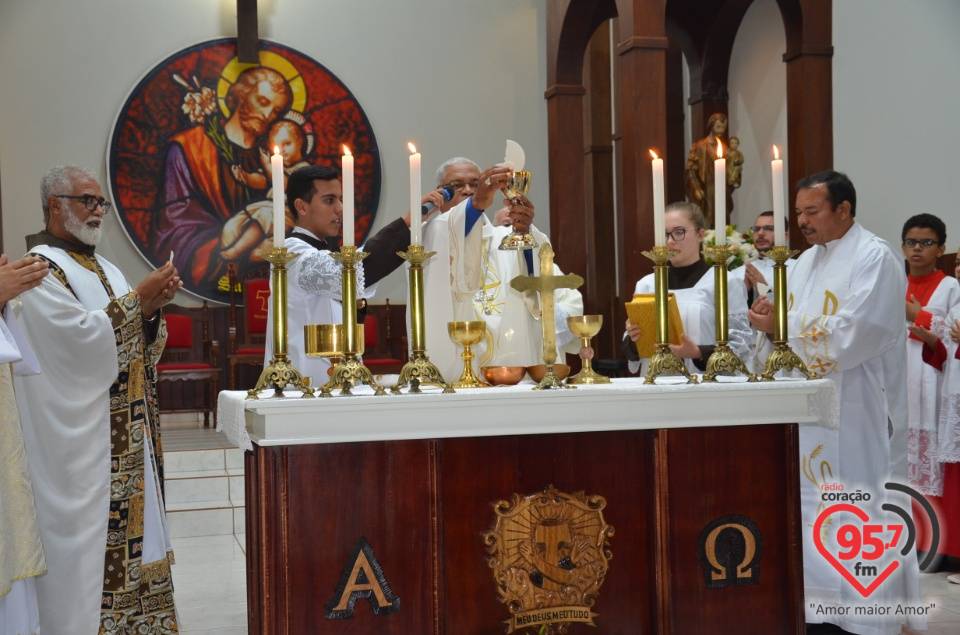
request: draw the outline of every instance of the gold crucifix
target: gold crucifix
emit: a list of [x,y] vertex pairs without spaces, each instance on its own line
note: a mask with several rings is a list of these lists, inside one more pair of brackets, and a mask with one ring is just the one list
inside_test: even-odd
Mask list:
[[576,289],[584,283],[583,279],[574,273],[561,276],[553,275],[553,263],[554,253],[549,243],[544,243],[539,250],[540,268],[540,276],[520,275],[511,280],[511,287],[520,292],[535,291],[540,292],[541,306],[541,321],[543,345],[542,356],[548,372],[534,390],[554,388],[575,388],[563,384],[553,371],[557,356],[554,293],[556,289],[565,288]]

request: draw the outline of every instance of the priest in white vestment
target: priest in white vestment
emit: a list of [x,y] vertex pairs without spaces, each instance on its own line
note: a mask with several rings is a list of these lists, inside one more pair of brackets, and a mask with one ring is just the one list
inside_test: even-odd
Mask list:
[[[812,529],[819,515],[838,499],[823,494],[870,494],[869,502],[854,498],[856,507],[869,516],[869,521],[888,528],[874,537],[891,544],[894,535],[888,526],[905,524],[897,514],[880,509],[887,502],[910,514],[912,500],[905,494],[885,489],[885,483],[907,484],[907,400],[905,378],[906,331],[903,321],[903,300],[906,289],[902,259],[889,244],[855,222],[856,192],[846,175],[826,170],[799,182],[796,203],[798,226],[812,247],[802,254],[788,276],[789,308],[786,321],[789,344],[810,370],[835,382],[840,404],[840,429],[800,426],[801,499],[806,622],[833,624],[858,635],[892,635],[900,633],[902,622],[913,628],[925,628],[925,618],[908,613],[920,604],[918,563],[915,549],[902,556],[903,536],[893,548],[882,549],[879,559],[862,557],[878,547],[865,544],[855,560],[877,567],[877,575],[857,577],[851,560],[844,561],[849,574],[865,589],[858,589],[817,548],[818,540],[838,563],[838,535],[848,523],[862,533],[865,523],[851,512],[841,511],[830,513],[817,537]],[[750,312],[750,320],[760,331],[774,333],[774,309],[767,298],[759,298]],[[863,591],[888,568],[893,572],[868,593]],[[888,609],[880,616],[877,606]]]
[[[479,377],[483,366],[530,366],[542,363],[543,344],[539,294],[532,292],[521,293],[510,287],[510,281],[518,275],[540,275],[539,250],[498,250],[502,239],[513,230],[509,227],[492,224],[483,214],[512,175],[509,167],[495,166],[481,172],[478,165],[469,159],[459,157],[443,163],[437,171],[437,188],[450,187],[454,197],[439,208],[442,212],[424,223],[423,236],[425,250],[438,252],[424,264],[425,307],[427,354],[447,381],[456,381],[463,369],[461,350],[452,343],[447,332],[447,322],[483,320],[488,328],[484,340],[474,348],[474,371]],[[562,363],[566,352],[579,352],[579,340],[569,331],[566,318],[583,314],[582,296],[576,290],[562,289],[555,292],[556,335],[559,355],[557,361]],[[550,239],[533,225],[533,204],[521,195],[516,202],[505,201],[511,210],[508,216],[520,231],[529,231],[541,246]],[[555,264],[553,275],[563,275]]]
[[162,492],[162,463],[155,384],[157,363],[167,337],[160,307],[171,300],[182,283],[169,262],[132,288],[119,269],[95,252],[109,206],[93,173],[75,166],[52,168],[42,179],[41,192],[46,230],[27,238],[29,253],[49,263],[50,273],[39,286],[21,294],[22,310],[20,323],[35,352],[43,374],[15,378],[17,398],[48,572],[35,580],[43,635],[112,634],[128,633],[163,634],[178,632],[170,571],[172,552],[165,519]]
[[36,258],[26,258],[10,263],[5,254],[0,256],[0,372],[0,635],[36,635],[40,633],[35,584],[35,577],[46,572],[46,567],[25,451],[19,415],[14,394],[12,374],[33,374],[39,371],[39,366],[29,344],[23,336],[15,315],[16,296],[40,283],[49,270],[47,264]]

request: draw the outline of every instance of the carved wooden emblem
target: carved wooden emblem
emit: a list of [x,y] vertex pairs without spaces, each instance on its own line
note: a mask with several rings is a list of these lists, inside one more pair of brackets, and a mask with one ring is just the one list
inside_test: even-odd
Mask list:
[[703,529],[698,540],[698,555],[704,575],[704,580],[706,588],[719,588],[759,584],[760,562],[763,550],[763,542],[762,535],[753,521],[742,515],[728,515],[714,520]]
[[520,628],[545,626],[544,634],[566,633],[570,623],[577,622],[592,625],[597,614],[591,611],[605,577],[612,556],[608,541],[615,529],[604,521],[602,513],[607,501],[601,496],[587,496],[581,491],[571,495],[560,492],[550,485],[541,492],[526,496],[514,493],[510,501],[500,501],[495,504],[496,525],[482,536],[489,552],[488,564],[493,570],[501,602],[507,604],[512,617],[506,621],[508,634]]
[[395,595],[387,581],[382,568],[371,546],[365,537],[361,536],[354,547],[332,598],[325,606],[327,619],[352,619],[354,615],[354,607],[357,599],[367,599],[370,603],[373,613],[379,616],[391,614],[400,610],[400,598]]

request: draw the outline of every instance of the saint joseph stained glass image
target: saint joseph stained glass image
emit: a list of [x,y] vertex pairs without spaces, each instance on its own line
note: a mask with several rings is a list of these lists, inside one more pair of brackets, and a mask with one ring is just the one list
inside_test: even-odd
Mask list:
[[288,205],[285,227],[274,227],[273,198],[284,188],[271,182],[270,157],[277,149],[283,157],[285,177],[304,164],[328,165],[339,169],[344,144],[355,157],[356,244],[360,244],[372,225],[379,200],[381,175],[378,146],[369,121],[350,91],[328,70],[305,54],[262,40],[258,64],[241,64],[236,57],[236,39],[222,39],[196,45],[171,56],[149,71],[131,92],[117,117],[108,147],[108,179],[122,226],[140,254],[155,268],[172,258],[188,291],[212,301],[229,302],[228,263],[235,263],[242,274],[264,263],[263,254],[272,247],[274,233],[287,231],[295,224]]

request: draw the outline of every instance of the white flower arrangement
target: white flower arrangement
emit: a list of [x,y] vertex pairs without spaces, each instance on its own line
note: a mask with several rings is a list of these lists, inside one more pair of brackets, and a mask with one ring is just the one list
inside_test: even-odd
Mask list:
[[[727,264],[727,269],[732,270],[744,265],[745,263],[754,261],[759,259],[759,253],[753,244],[751,235],[744,233],[742,234],[737,231],[736,225],[726,225],[726,241],[728,246],[736,247],[736,254]],[[704,236],[702,247],[713,247],[715,244],[715,230],[706,230]],[[705,257],[705,262],[710,265],[714,264],[713,258]]]

